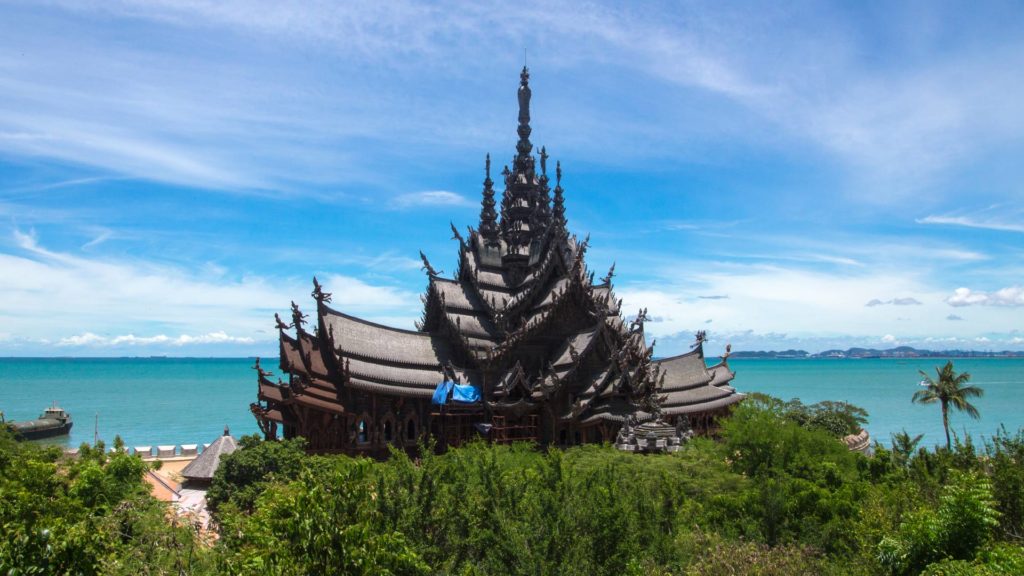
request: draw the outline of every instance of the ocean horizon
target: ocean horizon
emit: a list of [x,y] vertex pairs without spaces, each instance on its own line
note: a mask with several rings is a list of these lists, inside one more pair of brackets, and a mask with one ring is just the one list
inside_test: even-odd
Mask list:
[[[54,401],[72,414],[75,423],[70,435],[46,441],[71,448],[97,437],[109,445],[118,434],[128,446],[199,444],[213,441],[227,426],[235,437],[259,432],[248,405],[256,400],[256,376],[252,366],[255,358],[157,357],[0,357],[0,409],[8,421],[34,418]],[[924,434],[922,445],[929,446],[945,443],[938,405],[915,405],[910,400],[921,379],[918,369],[934,374],[934,368],[945,363],[943,358],[871,358],[867,359],[730,359],[729,365],[737,373],[733,385],[741,392],[762,392],[787,400],[797,397],[806,403],[828,400],[849,402],[865,408],[871,416],[866,427],[874,440],[889,445],[891,434],[904,430],[913,435]],[[1024,358],[952,358],[957,370],[972,373],[971,383],[983,387],[986,395],[975,401],[982,419],[972,420],[962,413],[951,413],[951,432],[979,443],[993,436],[1001,426],[1014,434],[1024,423]]]

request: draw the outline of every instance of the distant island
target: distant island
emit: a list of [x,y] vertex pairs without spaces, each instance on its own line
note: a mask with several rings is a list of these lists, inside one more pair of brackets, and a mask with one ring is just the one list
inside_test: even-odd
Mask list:
[[810,353],[804,350],[764,351],[738,351],[730,354],[730,358],[751,359],[805,359],[834,358],[838,359],[849,358],[962,358],[1013,358],[1024,357],[1024,352],[1016,351],[995,351],[947,350],[937,351],[916,349],[908,346],[901,346],[890,349],[882,350],[870,348],[850,348],[846,350],[831,349],[816,353]]

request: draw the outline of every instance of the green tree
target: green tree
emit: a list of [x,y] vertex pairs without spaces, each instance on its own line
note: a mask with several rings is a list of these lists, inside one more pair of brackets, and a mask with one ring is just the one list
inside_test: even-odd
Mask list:
[[287,482],[297,477],[306,459],[305,440],[301,438],[277,441],[264,441],[256,434],[241,437],[238,450],[222,458],[207,494],[207,502],[210,510],[217,514],[222,504],[230,502],[245,512],[251,512],[259,495],[274,481]]
[[909,466],[911,457],[916,450],[924,435],[920,434],[912,437],[905,429],[902,432],[891,434],[892,442],[892,455],[894,462],[901,467],[905,467]]
[[966,384],[972,376],[966,372],[956,373],[952,361],[948,361],[942,368],[936,368],[936,380],[923,371],[919,371],[923,378],[922,383],[925,387],[914,394],[911,401],[915,403],[928,404],[939,402],[941,406],[947,449],[951,448],[949,428],[949,410],[951,406],[957,410],[965,412],[971,417],[976,419],[980,417],[978,410],[969,402],[968,398],[982,396],[984,392],[980,387]]

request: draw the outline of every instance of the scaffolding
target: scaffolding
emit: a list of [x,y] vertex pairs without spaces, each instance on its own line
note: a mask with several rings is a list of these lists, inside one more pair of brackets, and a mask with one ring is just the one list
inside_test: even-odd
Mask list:
[[491,440],[495,443],[502,444],[506,444],[518,441],[538,442],[538,419],[537,415],[529,415],[510,424],[506,417],[497,415],[492,418]]

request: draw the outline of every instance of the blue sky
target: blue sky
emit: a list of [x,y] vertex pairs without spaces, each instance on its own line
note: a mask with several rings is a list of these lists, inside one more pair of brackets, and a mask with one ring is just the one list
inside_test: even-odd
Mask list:
[[854,346],[1024,350],[1024,9],[1010,3],[687,3],[401,2],[85,1],[0,3],[0,355],[275,355],[273,312],[286,312],[292,299],[311,309],[311,277],[316,274],[344,311],[411,328],[426,281],[416,253],[421,248],[437,268],[453,272],[457,251],[448,226],[476,224],[485,153],[495,158],[496,171],[514,155],[518,74],[526,51],[533,91],[533,142],[562,162],[570,228],[593,239],[588,261],[599,277],[616,261],[616,285],[629,310],[647,306],[659,356],[683,351],[700,328],[709,331],[709,349],[821,349]]

